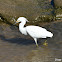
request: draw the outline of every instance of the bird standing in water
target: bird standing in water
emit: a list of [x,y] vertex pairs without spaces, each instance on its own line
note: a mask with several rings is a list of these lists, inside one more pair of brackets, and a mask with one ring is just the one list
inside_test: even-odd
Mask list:
[[[34,40],[36,44],[36,46],[38,46],[37,41],[38,38],[44,38],[51,37],[52,39],[53,34],[52,33],[48,31],[44,28],[38,26],[34,26],[32,25],[24,27],[24,24],[25,26],[26,22],[30,22],[24,17],[19,17],[16,22],[15,24],[21,22],[19,25],[19,30],[22,34],[27,35],[29,34]],[[46,40],[44,44],[45,45],[47,45]]]

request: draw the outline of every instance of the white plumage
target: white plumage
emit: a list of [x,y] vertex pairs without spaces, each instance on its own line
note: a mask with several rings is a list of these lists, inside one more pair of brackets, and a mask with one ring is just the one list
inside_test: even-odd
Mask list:
[[24,25],[27,24],[25,23],[29,21],[24,17],[19,17],[16,22],[16,23],[21,22],[19,25],[19,29],[21,33],[25,35],[29,34],[34,40],[37,46],[38,46],[37,42],[37,38],[43,38],[52,37],[54,35],[52,33],[48,31],[44,28],[37,26],[32,26],[34,25],[24,27]]

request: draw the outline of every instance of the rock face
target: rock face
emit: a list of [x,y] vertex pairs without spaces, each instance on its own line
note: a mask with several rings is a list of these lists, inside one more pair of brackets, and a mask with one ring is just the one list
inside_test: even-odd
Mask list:
[[62,0],[54,0],[54,3],[55,7],[62,7]]
[[2,16],[6,19],[7,19],[8,22],[13,23],[15,22],[12,21],[12,17],[13,18],[17,19],[18,17],[23,16],[27,18],[28,20],[32,21],[36,20],[37,21],[40,16],[44,17],[44,15],[49,15],[50,17],[52,10],[51,8],[53,7],[50,5],[50,0],[45,1],[47,0],[1,0],[0,3],[0,14],[2,14]]
[[56,9],[55,8],[56,19],[62,20],[62,0],[54,0],[54,4]]

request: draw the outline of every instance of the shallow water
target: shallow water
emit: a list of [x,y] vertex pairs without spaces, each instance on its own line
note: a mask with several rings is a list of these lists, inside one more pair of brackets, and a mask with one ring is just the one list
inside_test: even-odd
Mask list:
[[[19,31],[17,27],[13,26],[10,26],[4,23],[0,24],[0,62],[55,62],[57,58],[58,59],[62,59],[62,22],[54,22],[56,23],[52,23],[48,25],[44,26],[47,30],[51,31],[54,35],[53,38],[47,38],[48,46],[43,46],[43,44],[46,39],[42,39],[38,40],[39,47],[36,47],[35,43],[33,39],[31,37],[22,35]],[[60,62],[62,62],[61,60]]]

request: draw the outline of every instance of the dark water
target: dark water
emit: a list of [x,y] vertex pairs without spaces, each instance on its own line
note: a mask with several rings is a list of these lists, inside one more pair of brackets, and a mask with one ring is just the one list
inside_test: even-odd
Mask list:
[[[13,26],[8,26],[10,25],[4,24],[5,23],[0,24],[0,62],[56,62],[56,59],[62,59],[62,22],[54,22],[56,23],[52,23],[48,25],[44,26],[47,30],[51,31],[54,35],[53,38],[48,38],[47,40],[48,44],[47,48],[46,46],[43,46],[43,44],[46,39],[42,39],[38,40],[39,47],[36,47],[35,43],[33,39],[31,37],[22,35],[19,31],[17,27]],[[60,62],[62,62],[61,60]]]
[[54,8],[54,0],[51,0],[51,4]]

